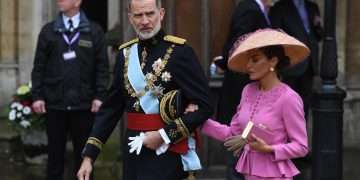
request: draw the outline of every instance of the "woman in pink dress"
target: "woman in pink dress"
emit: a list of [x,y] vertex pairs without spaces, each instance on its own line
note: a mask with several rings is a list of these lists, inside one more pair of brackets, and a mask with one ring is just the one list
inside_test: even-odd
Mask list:
[[[237,46],[229,61],[228,66],[233,71],[248,73],[250,78],[253,82],[247,85],[242,92],[242,98],[237,108],[237,111],[232,120],[230,126],[222,124],[212,119],[208,119],[201,129],[203,133],[220,141],[225,142],[225,146],[240,157],[235,168],[240,173],[244,174],[246,180],[292,180],[299,172],[290,159],[306,156],[308,150],[307,133],[302,100],[297,93],[279,79],[278,74],[283,69],[301,62],[309,53],[309,49],[302,43],[288,35],[278,30],[268,29],[263,29],[240,38]],[[246,140],[241,135],[242,133],[249,121],[254,124]]]

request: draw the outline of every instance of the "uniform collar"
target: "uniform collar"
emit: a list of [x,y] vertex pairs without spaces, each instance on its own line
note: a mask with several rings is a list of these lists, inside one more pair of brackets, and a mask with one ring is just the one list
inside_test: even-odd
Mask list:
[[[80,32],[89,32],[91,31],[90,26],[90,22],[83,11],[80,11],[79,14],[79,21],[77,29]],[[54,31],[57,32],[63,33],[67,31],[67,29],[63,19],[63,15],[60,13],[58,17],[55,21],[54,26]],[[74,23],[73,25],[75,26]]]
[[77,13],[77,14],[71,17],[68,17],[64,14],[62,14],[63,23],[64,23],[66,29],[69,29],[69,21],[71,18],[73,25],[73,26],[75,29],[79,27],[80,21],[80,12]]
[[147,47],[149,47],[150,49],[150,47],[155,45],[159,43],[161,41],[162,41],[165,35],[165,32],[161,29],[156,35],[149,39],[144,40],[140,40],[139,42],[140,46]]

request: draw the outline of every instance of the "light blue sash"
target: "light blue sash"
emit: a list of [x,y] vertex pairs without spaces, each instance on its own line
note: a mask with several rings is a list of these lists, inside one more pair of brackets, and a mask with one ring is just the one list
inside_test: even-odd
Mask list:
[[128,68],[128,78],[131,85],[137,94],[139,94],[143,92],[145,92],[143,96],[139,98],[140,104],[146,115],[147,114],[158,114],[159,112],[159,101],[156,96],[151,95],[151,91],[147,91],[145,93],[146,80],[146,79],[142,71],[139,60],[138,51],[138,45],[137,43],[131,46],[130,53]]
[[181,155],[182,159],[182,162],[184,171],[190,171],[199,170],[202,168],[200,160],[197,154],[196,153],[196,143],[194,138],[193,137],[189,137],[188,140],[188,147],[189,149],[187,153],[183,155]]
[[[131,85],[137,94],[145,91],[146,79],[141,69],[138,53],[138,44],[136,43],[130,48],[130,52],[128,68],[128,78]],[[187,153],[182,156],[181,154],[183,167],[184,171],[198,170],[202,168],[199,158],[195,150],[196,150],[195,146],[196,146],[195,140],[191,137],[188,137],[188,143],[189,149]],[[146,114],[159,114],[159,101],[156,97],[152,96],[150,91],[147,91],[140,99],[140,104],[142,108]],[[126,53],[124,51],[124,56]]]

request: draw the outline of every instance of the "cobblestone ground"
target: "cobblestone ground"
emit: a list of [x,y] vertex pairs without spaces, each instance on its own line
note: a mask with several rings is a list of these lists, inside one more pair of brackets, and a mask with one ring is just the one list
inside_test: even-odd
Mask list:
[[[38,156],[35,158],[24,157],[24,152],[28,152],[22,144],[17,134],[10,130],[6,123],[0,119],[0,180],[44,180],[45,178],[46,155]],[[119,131],[115,130],[104,149],[104,153],[100,155],[95,165],[95,179],[100,180],[120,180],[120,176],[121,170],[120,166],[119,143]],[[70,144],[69,142],[67,148],[68,150],[65,163],[65,180],[73,180],[73,175],[75,174],[73,171],[71,142]],[[31,150],[32,154],[43,151],[35,150]]]
[[[45,180],[45,166],[33,165],[29,165],[27,164],[10,162],[2,159],[2,161],[0,158],[0,179],[3,180]],[[119,166],[120,165],[105,164],[107,165],[102,164],[104,165],[98,166],[96,168],[96,174],[95,179],[104,180],[119,180],[120,178],[119,171],[115,171]],[[67,169],[65,175],[65,179],[68,180],[72,180],[69,170],[70,169]]]
[[[45,166],[31,165],[7,160],[3,158],[0,158],[0,180],[44,180],[44,174]],[[359,172],[358,167],[360,160],[360,150],[352,149],[348,149],[344,151],[344,163],[343,180],[356,180],[360,179],[360,170]],[[95,179],[100,180],[120,180],[120,165],[119,161],[114,164],[114,162],[105,162],[97,165],[96,170],[96,175]],[[310,180],[311,173],[309,165],[306,168],[302,167],[302,175],[295,178],[295,180]],[[72,167],[68,163],[66,173],[66,179],[71,179],[69,175],[69,169]],[[222,180],[224,179],[218,178],[201,178],[198,180]]]
[[[45,166],[44,159],[40,158],[29,161],[28,162],[41,164],[39,165],[25,163],[21,151],[21,143],[16,142],[16,139],[13,140],[11,133],[7,132],[3,123],[0,122],[0,180],[45,180]],[[120,176],[121,172],[119,149],[119,133],[113,133],[113,134],[106,145],[104,151],[98,159],[95,168],[95,180],[121,180]],[[343,173],[343,180],[360,180],[360,172],[358,168],[360,160],[360,149],[344,149],[343,166],[344,166]],[[301,162],[297,164],[302,173],[301,175],[295,178],[295,180],[310,180],[311,174],[311,166],[309,162]],[[72,164],[70,159],[71,155],[71,149],[67,157],[69,157],[66,162],[65,180],[72,180],[71,175]],[[215,172],[217,178],[210,178],[211,173],[201,172],[198,174],[202,176],[208,176],[204,178],[199,177],[198,180],[224,180],[217,177],[224,177],[220,174]],[[10,140],[3,140],[8,139],[15,142],[7,143]],[[12,149],[12,153],[7,149]],[[10,148],[9,144],[12,144]]]

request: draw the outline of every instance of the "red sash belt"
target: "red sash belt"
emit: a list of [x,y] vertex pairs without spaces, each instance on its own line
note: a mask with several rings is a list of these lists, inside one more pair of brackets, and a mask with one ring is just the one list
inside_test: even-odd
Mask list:
[[[128,113],[127,118],[127,128],[131,130],[142,131],[151,131],[155,130],[155,131],[165,127],[165,125],[159,114],[153,114],[133,113]],[[169,151],[171,151],[176,153],[183,154],[187,153],[188,149],[188,143],[187,139],[184,139],[179,142],[175,144],[170,144]]]

